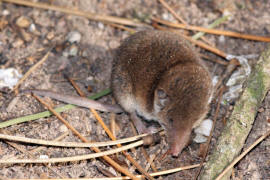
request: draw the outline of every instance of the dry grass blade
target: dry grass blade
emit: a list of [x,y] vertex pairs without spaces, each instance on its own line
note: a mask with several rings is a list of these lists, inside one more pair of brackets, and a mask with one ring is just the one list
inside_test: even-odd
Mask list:
[[[116,138],[104,122],[98,114],[97,111],[91,108],[90,109],[92,113],[93,113],[95,117],[101,125],[105,131],[112,140],[117,140]],[[153,180],[155,179],[149,175],[135,160],[135,159],[132,158],[127,152],[123,151],[122,152],[131,163],[144,175],[145,175],[148,179]],[[71,78],[67,77],[76,90],[80,95],[80,96],[85,97],[84,93],[82,92],[76,84]],[[117,144],[117,147],[121,147],[122,146],[121,144]]]
[[[90,142],[84,137],[73,127],[58,113],[51,107],[45,103],[42,99],[34,95],[33,96],[46,107],[60,120],[76,135],[83,141],[86,142]],[[136,176],[131,173],[126,169],[124,168],[114,161],[108,156],[103,156],[102,158],[108,162],[110,164],[116,169],[126,175],[132,178],[133,179],[138,179]],[[97,153],[102,152],[97,148],[95,147],[89,148]]]
[[249,152],[256,146],[266,138],[270,135],[270,131],[267,132],[257,140],[242,153],[225,169],[223,171],[216,179],[216,180],[220,180],[232,167],[233,169],[233,166],[237,163]]
[[115,145],[121,143],[127,143],[132,142],[137,140],[141,140],[141,138],[147,136],[147,134],[144,134],[128,138],[118,140],[114,141],[100,142],[86,143],[68,142],[50,141],[39,139],[28,138],[24,137],[14,136],[4,134],[0,134],[0,139],[2,139],[12,141],[27,143],[34,144],[45,145],[49,146],[68,147],[99,147]]
[[170,27],[177,28],[185,29],[189,30],[198,31],[204,32],[212,34],[228,36],[238,38],[246,39],[250,40],[266,42],[270,42],[270,37],[258,36],[246,34],[229,31],[220,30],[212,29],[201,27],[188,25],[182,24],[173,23],[168,21],[157,19],[159,18],[152,18],[152,20],[158,23],[160,23],[166,25]]
[[200,174],[204,162],[208,153],[209,148],[210,144],[213,134],[214,128],[216,123],[220,108],[222,97],[223,97],[224,87],[220,89],[219,93],[217,106],[213,120],[213,123],[209,137],[208,137],[206,149],[204,154],[203,155],[202,160],[201,160],[199,169],[196,174],[194,180],[196,180]]
[[[67,130],[66,132],[65,132],[53,140],[55,141],[59,141],[63,139],[70,134],[69,133]],[[35,153],[39,152],[47,147],[44,146],[41,146],[39,147],[38,147],[34,149],[33,149],[30,151],[28,152]]]
[[125,26],[118,24],[110,23],[109,25],[115,28],[121,29],[127,31],[131,33],[131,34],[136,32],[137,31],[131,28],[129,28]]
[[237,67],[238,66],[240,65],[239,61],[236,59],[231,59],[228,64],[226,69],[223,73],[219,80],[216,84],[214,88],[214,91],[217,92],[218,92],[217,90],[223,85],[221,84],[226,84],[226,82]]
[[99,172],[100,172],[107,177],[117,177],[115,175],[108,170],[98,165],[96,165],[97,168]]
[[113,154],[136,147],[143,145],[143,140],[141,140],[134,143],[128,144],[130,145],[123,146],[119,148],[113,149],[111,149],[107,151],[89,154],[82,155],[78,156],[68,157],[58,158],[40,159],[12,159],[0,160],[0,164],[6,164],[25,163],[53,163],[68,162],[84,160],[100,157],[109,155]]
[[[7,140],[7,143],[24,154],[25,154],[31,157],[32,158],[36,159],[36,157],[32,152],[25,150],[27,149],[19,148],[21,147],[16,144],[17,143],[9,142]],[[44,166],[45,166],[58,176],[62,178],[65,178],[65,176],[64,176],[60,173],[58,172],[52,167],[47,164],[44,164]],[[10,159],[12,158],[7,158]],[[4,130],[3,132],[5,132]]]
[[192,39],[191,37],[177,33],[187,40],[202,48],[203,48],[211,52],[224,58],[226,58],[227,54],[226,56],[226,53],[216,48],[206,44],[200,41]]
[[[156,172],[158,171],[155,166],[153,162],[154,162],[154,160],[158,157],[156,156],[160,153],[161,149],[157,150],[154,154],[152,154],[149,159],[149,156],[147,160],[148,164],[146,166],[146,170],[147,170],[151,167],[155,173]],[[145,149],[144,150],[146,153]]]
[[100,15],[92,13],[86,12],[79,10],[75,9],[71,9],[64,7],[60,7],[44,3],[34,2],[23,0],[0,0],[4,2],[12,3],[25,6],[39,8],[49,10],[59,11],[60,12],[74,15],[79,16],[85,17],[91,20],[96,21],[100,21],[107,24],[114,23],[120,24],[137,27],[145,26],[147,26],[143,24],[135,21],[123,18],[116,17],[112,16]]
[[159,0],[159,1],[172,15],[178,20],[184,24],[188,24],[173,10],[164,0]]
[[[181,22],[186,25],[188,25],[188,23],[186,22],[179,16],[177,14],[164,0],[159,0],[159,1],[172,15],[178,20],[180,21],[178,22]],[[206,38],[202,36],[204,34],[201,34],[201,37],[203,41],[210,45],[212,44],[206,39]],[[192,38],[196,40],[196,38],[193,38],[192,36]],[[198,35],[197,37],[199,37]]]
[[[147,172],[149,168],[147,167],[149,163],[151,167],[154,172],[157,172],[157,170],[154,163],[150,161],[150,158],[143,145],[142,147],[140,147],[141,150],[144,157],[148,163],[145,167],[145,169]],[[134,125],[131,121],[129,124],[131,125],[131,129],[133,133],[133,135],[137,135],[138,134]],[[133,149],[130,150],[133,151]]]
[[13,91],[16,91],[21,83],[26,79],[28,78],[31,73],[35,70],[42,64],[46,61],[50,53],[51,49],[42,57],[42,59],[28,70],[25,74],[19,81],[13,89]]
[[222,60],[218,59],[213,59],[208,56],[204,54],[200,54],[202,53],[198,54],[200,55],[200,57],[209,61],[220,64],[226,66],[230,63],[227,61]]
[[200,47],[205,49],[211,52],[224,58],[226,58],[227,54],[222,51],[218,49],[204,43],[200,41],[192,39],[191,37],[184,35],[178,32],[177,30],[163,27],[157,24],[153,24],[154,27],[160,30],[166,31],[170,31],[175,33],[181,36],[185,39]]
[[[198,167],[199,167],[199,164],[194,164],[196,165],[193,165],[181,167],[176,168],[162,171],[153,173],[150,173],[150,175],[154,177],[157,176],[165,175],[181,171],[191,169]],[[87,178],[87,180],[127,180],[131,178],[127,177],[118,177],[106,178],[102,177],[104,178]],[[135,176],[140,179],[142,179],[142,176],[140,175]],[[50,178],[50,180],[60,180],[58,179],[56,179]],[[79,179],[78,177],[78,180],[85,180],[85,178]],[[69,179],[60,179],[62,180],[71,180]],[[25,179],[20,179],[23,180]],[[33,180],[35,179],[30,179]]]

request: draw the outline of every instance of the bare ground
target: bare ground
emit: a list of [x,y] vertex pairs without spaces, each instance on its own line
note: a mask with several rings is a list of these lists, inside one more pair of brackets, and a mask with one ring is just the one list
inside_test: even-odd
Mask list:
[[[110,76],[113,51],[129,33],[98,22],[89,21],[88,19],[51,11],[25,7],[4,3],[0,3],[1,21],[7,21],[7,25],[1,28],[0,39],[0,68],[12,67],[17,69],[23,74],[45,54],[47,50],[55,44],[59,45],[59,49],[51,52],[48,60],[21,85],[20,89],[36,88],[41,89],[48,89],[69,94],[76,94],[75,89],[62,77],[62,72],[68,73],[89,96],[110,86]],[[149,23],[149,17],[154,16],[177,22],[170,13],[156,1],[100,1],[96,0],[90,1],[85,0],[75,1],[54,0],[53,5],[72,7],[93,13],[110,15],[135,19]],[[218,27],[222,29],[257,35],[269,36],[270,28],[270,0],[234,0],[234,5],[227,7],[234,17]],[[170,0],[168,2],[178,14],[191,25],[206,26],[219,17],[224,8],[219,6],[220,1],[184,0]],[[244,158],[235,168],[233,179],[270,179],[269,172],[270,142],[269,137]],[[53,139],[65,132],[64,126],[55,116],[34,121],[11,126],[4,129],[5,133],[13,135],[45,139]],[[14,118],[46,110],[32,96],[15,96],[6,92],[6,90],[0,90],[0,121],[5,121]],[[79,131],[92,141],[104,141],[109,140],[105,132],[86,108],[76,108],[61,114]],[[259,54],[267,47],[266,43],[245,40],[211,35],[204,35],[207,40],[226,53],[236,55]],[[97,166],[103,167],[115,174],[114,170],[98,160],[90,160],[73,163],[62,163],[49,165],[58,173],[67,178],[78,178],[105,177],[102,173],[97,170]],[[57,178],[61,177],[42,164],[33,164],[29,165],[17,164],[1,167],[0,172],[1,177],[16,178]],[[200,159],[200,145],[192,142],[178,158],[167,157],[162,161],[155,161],[156,169],[161,170],[198,163]],[[269,128],[270,107],[268,94],[257,117],[251,133],[246,143],[247,147]],[[45,155],[52,157],[62,157],[90,153],[89,149],[69,148],[60,148],[48,147],[35,154],[36,156]],[[63,51],[71,52],[71,50],[61,49],[60,45],[64,45],[68,32],[77,31],[82,35],[81,41],[73,45],[79,52],[74,56],[63,57]],[[132,132],[127,114],[116,115],[116,122],[120,129],[116,132],[117,138],[129,137]],[[30,158],[4,141],[0,141],[0,159],[17,157],[22,158]],[[232,104],[222,105],[211,146],[213,146],[224,125],[222,120],[227,110],[234,105]],[[192,179],[198,169],[193,169],[161,177],[158,179]],[[29,27],[16,29],[15,22],[20,16],[25,16],[29,22],[35,24],[36,31],[31,32]],[[154,154],[161,149],[159,156],[166,152],[168,146],[164,137],[160,144],[146,148],[149,155]],[[225,67],[221,65],[206,61],[212,75],[221,75]],[[146,163],[140,148],[130,153],[143,167]],[[71,132],[62,141],[80,141]],[[110,125],[110,113],[100,113],[106,124]],[[32,145],[19,144],[18,146],[27,151],[38,148]],[[206,54],[212,58],[220,58],[204,50],[197,48],[202,54]],[[99,100],[108,103],[113,103],[110,95]],[[215,105],[212,105],[209,117],[213,117]],[[22,34],[21,29],[30,36],[30,40]],[[256,63],[256,59],[252,59],[251,64]],[[87,87],[91,87],[92,92],[87,91]],[[7,9],[10,15],[4,15]],[[66,67],[60,73],[61,67]],[[58,105],[62,103],[52,101]],[[132,166],[129,171],[134,172]]]

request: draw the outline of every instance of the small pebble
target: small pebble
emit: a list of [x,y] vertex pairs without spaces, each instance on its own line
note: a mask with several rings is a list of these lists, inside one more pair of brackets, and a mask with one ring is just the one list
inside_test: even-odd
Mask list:
[[25,17],[26,16],[23,16],[19,17],[16,21],[16,25],[17,25],[22,28],[26,28],[30,26],[31,23],[29,18]]
[[66,126],[67,125],[61,125],[59,129],[61,133],[62,132],[67,132],[68,130]]
[[50,42],[46,39],[45,39],[41,42],[45,45],[46,45]]
[[213,124],[213,121],[209,119],[205,119],[207,120],[204,120],[197,128],[196,127],[194,133],[195,131],[196,136],[193,140],[194,142],[199,143],[205,143],[207,141],[207,137],[204,136],[208,136],[210,135]]
[[270,125],[270,118],[268,118],[267,121],[268,125]]
[[6,87],[13,88],[17,83],[22,76],[18,71],[17,69],[12,68],[9,68],[5,69],[0,69],[0,87],[3,88],[1,87]]
[[199,127],[196,128],[195,131],[196,134],[201,134],[207,136],[211,135],[210,134],[213,123],[213,121],[209,119],[207,119],[203,121],[199,126]]
[[52,40],[53,39],[55,35],[54,36],[54,32],[49,32],[46,37],[48,40]]
[[9,15],[10,13],[6,8],[4,11],[3,9],[2,15],[5,16]]
[[260,113],[264,111],[264,108],[262,107],[258,109],[258,113],[259,111]]
[[194,142],[199,143],[205,143],[207,140],[208,139],[204,136],[200,134],[196,134],[195,138],[193,140]]
[[225,38],[222,34],[220,37],[219,35],[219,41],[220,43],[224,43],[225,42]]
[[36,25],[32,23],[31,22],[29,29],[30,32],[35,32],[36,30]]
[[40,155],[39,158],[42,159],[48,159],[50,158],[46,155]]
[[163,13],[162,16],[163,19],[169,21],[174,21],[174,19],[172,15],[168,13]]
[[33,40],[33,38],[30,33],[26,32],[23,28],[21,32],[21,33],[23,37],[26,42],[29,42]]
[[72,56],[77,56],[78,52],[78,47],[76,45],[72,45],[69,50],[69,55]]
[[63,51],[62,54],[62,56],[67,58],[69,56],[69,52],[65,51]]
[[98,28],[102,30],[104,29],[104,24],[100,22],[98,22]]
[[81,38],[81,34],[77,31],[74,31],[70,32],[67,36],[67,40],[71,43],[76,43],[80,42]]
[[212,78],[212,83],[214,87],[218,82],[219,80],[219,76],[215,76]]
[[16,41],[12,43],[12,46],[15,48],[17,48],[23,45],[24,43],[25,42],[21,39],[16,39],[18,40],[14,40]]
[[83,57],[87,57],[88,55],[87,51],[86,50],[82,50],[82,52],[81,56]]
[[95,78],[93,76],[89,76],[85,79],[88,81],[91,81]]

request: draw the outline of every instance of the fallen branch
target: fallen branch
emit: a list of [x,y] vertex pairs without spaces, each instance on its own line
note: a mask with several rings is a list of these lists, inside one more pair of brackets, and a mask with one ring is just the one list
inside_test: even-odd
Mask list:
[[[252,127],[257,111],[261,104],[266,94],[270,87],[270,46],[267,51],[262,54],[253,72],[249,77],[247,82],[247,86],[239,100],[236,104],[230,118],[227,122],[225,127],[217,142],[212,154],[209,159],[205,166],[204,170],[201,175],[199,179],[215,179],[235,158],[241,151],[247,137]],[[231,170],[225,175],[224,179],[228,179],[231,174]]]
[[229,170],[232,170],[230,169],[234,167],[233,166],[237,163],[248,153],[256,146],[260,143],[266,138],[270,135],[270,130],[268,131],[262,136],[257,140],[242,153],[241,154],[241,155],[236,158],[221,174],[216,178],[216,180],[220,180]]

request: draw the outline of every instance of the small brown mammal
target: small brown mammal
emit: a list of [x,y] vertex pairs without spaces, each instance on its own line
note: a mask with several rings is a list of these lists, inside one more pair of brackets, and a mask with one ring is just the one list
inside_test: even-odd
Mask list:
[[[140,117],[146,120],[155,120],[167,130],[168,140],[170,144],[170,148],[169,152],[176,157],[183,149],[186,146],[193,128],[203,119],[208,111],[208,106],[212,93],[212,81],[209,73],[196,53],[181,37],[175,34],[168,32],[150,30],[136,33],[125,40],[117,50],[114,58],[112,74],[112,86],[113,94],[119,105],[129,114],[137,129],[141,133],[151,131],[143,125]],[[111,105],[101,105],[101,109],[99,105],[93,106],[85,100],[84,102],[73,97],[58,94],[46,91],[31,91],[37,95],[48,96],[66,102],[85,107],[93,107],[103,111],[107,109],[109,111],[120,112],[121,108]]]
[[186,145],[188,141],[193,128],[203,119],[208,111],[208,104],[210,100],[212,92],[212,82],[211,77],[196,53],[180,36],[169,32],[159,31],[142,31],[131,36],[124,41],[118,49],[114,61],[112,75],[112,84],[113,94],[117,101],[125,111],[129,113],[137,129],[140,133],[146,131],[139,117],[140,116],[147,120],[154,120],[159,122],[167,131],[168,138],[170,145],[170,153],[176,157]]

